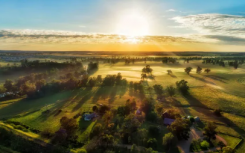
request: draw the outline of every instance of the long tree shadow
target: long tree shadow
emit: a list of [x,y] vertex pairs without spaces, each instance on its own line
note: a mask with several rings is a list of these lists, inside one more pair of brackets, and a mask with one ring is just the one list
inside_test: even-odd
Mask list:
[[96,92],[93,97],[92,102],[95,103],[100,99],[102,98],[104,100],[108,98],[109,98],[109,96],[113,87],[114,86],[100,86]]
[[209,109],[206,105],[202,104],[199,100],[189,93],[188,94],[184,94],[183,97],[187,100],[190,105],[191,106],[195,107],[199,107],[207,109]]
[[210,78],[214,80],[219,81],[223,83],[227,83],[227,82],[223,80],[229,80],[223,77],[212,75],[203,75],[206,77]]
[[85,94],[82,98],[83,99],[79,100],[78,104],[73,108],[73,111],[75,111],[79,109],[79,107],[80,109],[82,105],[92,97],[94,93],[90,90],[92,90],[92,87],[88,87],[84,90]]
[[203,78],[198,77],[193,75],[188,75],[191,77],[197,80],[207,83],[214,85],[215,85],[215,83],[208,81]]

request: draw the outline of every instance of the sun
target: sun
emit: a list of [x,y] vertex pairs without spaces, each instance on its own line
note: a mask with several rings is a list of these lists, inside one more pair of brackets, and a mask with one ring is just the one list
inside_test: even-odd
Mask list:
[[119,34],[131,36],[141,36],[148,35],[149,33],[149,24],[147,18],[142,14],[135,12],[128,12],[120,18],[117,27],[117,33]]

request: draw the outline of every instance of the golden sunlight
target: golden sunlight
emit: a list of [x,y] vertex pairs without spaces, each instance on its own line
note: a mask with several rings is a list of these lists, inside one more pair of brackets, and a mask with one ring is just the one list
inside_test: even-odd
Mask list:
[[121,17],[118,22],[117,29],[117,33],[122,35],[137,36],[141,36],[148,35],[149,33],[149,24],[147,18],[143,15],[137,12],[128,12],[128,13],[122,16]]

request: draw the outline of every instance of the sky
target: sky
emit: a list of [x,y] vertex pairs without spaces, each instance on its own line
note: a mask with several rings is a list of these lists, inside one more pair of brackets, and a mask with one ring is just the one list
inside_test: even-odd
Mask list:
[[228,52],[245,51],[245,1],[241,0],[227,0],[223,1],[217,0],[207,0],[203,1],[199,0],[124,0],[47,0],[0,0],[0,6],[1,10],[0,17],[0,50],[13,50],[68,51],[224,51]]

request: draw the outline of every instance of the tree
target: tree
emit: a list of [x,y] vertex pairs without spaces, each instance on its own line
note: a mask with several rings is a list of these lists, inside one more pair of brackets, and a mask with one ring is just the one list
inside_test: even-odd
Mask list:
[[184,80],[180,80],[182,81],[178,81],[177,80],[176,85],[179,91],[180,90],[183,94],[187,94],[189,89],[189,86],[187,84],[188,82]]
[[167,88],[166,89],[169,96],[172,97],[175,95],[175,88],[171,85],[172,86],[167,86]]
[[101,142],[106,144],[108,147],[109,144],[113,144],[114,140],[114,137],[111,135],[105,134],[107,135],[103,135],[101,138]]
[[78,127],[78,125],[76,119],[72,118],[70,119],[66,117],[62,117],[60,120],[61,127],[65,129],[68,135],[68,136],[72,136],[76,131]]
[[200,74],[202,71],[202,69],[199,65],[196,70],[196,73]]
[[167,133],[167,135],[166,133],[162,139],[163,141],[163,145],[166,146],[167,150],[169,150],[169,149],[171,146],[171,144],[172,146],[175,141],[174,135],[171,133]]
[[238,67],[238,62],[236,60],[234,63],[234,68],[237,69]]
[[0,86],[0,94],[7,92],[6,91],[5,87],[1,85]]
[[190,71],[191,73],[192,67],[187,67],[185,70],[185,71],[189,76]]
[[144,99],[142,103],[141,104],[141,108],[146,114],[154,110],[154,102],[149,99]]
[[36,90],[40,90],[46,83],[46,82],[43,78],[42,80],[38,80],[35,84],[36,88]]
[[212,122],[209,122],[204,128],[204,136],[205,134],[208,138],[208,141],[210,141],[210,139],[214,139],[217,137],[215,135],[217,134],[216,130],[217,126]]
[[209,73],[211,70],[208,68],[204,70],[206,73]]
[[97,79],[97,82],[101,83],[102,81],[102,76],[100,75],[98,75],[96,81]]
[[218,147],[219,145],[222,151],[223,149],[223,147],[227,146],[221,141],[219,141],[218,143]]
[[154,138],[150,138],[147,142],[147,147],[155,149],[157,148],[157,140]]
[[131,146],[130,153],[139,153],[139,150],[138,150],[136,145],[134,144]]
[[95,136],[99,136],[101,134],[102,130],[102,125],[99,123],[97,124],[96,125],[93,129],[90,134],[90,138],[93,138]]
[[167,70],[168,75],[171,75],[172,73],[172,71],[171,70]]
[[154,122],[153,123],[157,122],[158,117],[156,112],[154,111],[152,111],[146,114],[146,120],[150,122]]
[[110,122],[113,117],[113,113],[110,111],[106,111],[104,115],[103,114],[103,118],[102,118],[105,124],[106,128],[107,128]]
[[163,94],[163,89],[162,85],[158,84],[155,84],[153,87],[156,93],[156,94],[161,95]]
[[12,92],[13,86],[13,81],[12,81],[8,79],[7,79],[4,84],[4,88],[5,88],[7,92]]
[[210,144],[205,140],[203,141],[202,141],[200,145],[201,145],[202,148],[207,149],[209,148]]
[[189,120],[185,120],[181,118],[177,118],[170,126],[170,130],[176,135],[179,140],[184,139],[186,139],[186,141],[189,137],[190,126],[190,122]]

